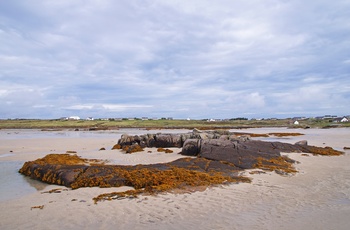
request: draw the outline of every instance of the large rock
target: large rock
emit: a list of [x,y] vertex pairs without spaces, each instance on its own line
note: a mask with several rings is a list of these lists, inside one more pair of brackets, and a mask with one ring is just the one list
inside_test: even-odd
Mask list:
[[46,163],[38,163],[35,161],[30,162],[26,162],[22,167],[19,172],[34,179],[39,180],[46,183],[52,184],[63,185],[69,187],[75,181],[78,176],[89,167],[85,165],[77,165],[79,164],[72,165],[62,164],[60,163],[54,164],[50,162]]
[[257,164],[257,159],[259,158],[268,159],[280,157],[280,151],[275,147],[273,143],[258,141],[234,141],[222,139],[210,139],[208,140],[201,140],[200,145],[200,150],[198,156],[211,160],[229,162],[242,169],[254,168],[254,165]]
[[[139,181],[144,180],[144,177],[149,177],[155,179],[159,176],[160,180],[156,182],[160,184],[167,184],[171,185],[172,180],[177,180],[184,176],[187,177],[194,176],[193,180],[202,179],[195,173],[209,173],[199,175],[204,178],[211,176],[215,176],[214,172],[220,173],[220,175],[227,176],[231,178],[238,178],[237,173],[239,169],[233,165],[222,162],[217,162],[202,158],[182,158],[169,163],[163,163],[147,165],[139,165],[131,166],[95,164],[90,165],[70,164],[67,160],[69,156],[61,154],[51,154],[34,161],[26,162],[20,170],[21,173],[34,179],[53,184],[63,185],[74,188],[85,187],[91,187],[96,186],[100,187],[139,186]],[[60,162],[54,163],[53,159],[55,160],[60,158],[60,155],[66,159]],[[180,176],[180,178],[172,178],[169,176],[176,177]],[[82,162],[87,162],[84,158]],[[189,172],[194,172],[193,174]]]
[[97,186],[101,187],[120,186],[133,186],[137,189],[166,190],[179,186],[195,186],[222,183],[226,181],[232,182],[236,177],[238,170],[256,168],[268,170],[273,170],[277,172],[292,173],[296,172],[290,159],[281,156],[281,152],[303,152],[324,155],[339,155],[343,153],[328,147],[324,148],[302,144],[293,144],[277,142],[268,142],[253,140],[246,136],[238,137],[227,132],[200,132],[196,131],[188,134],[149,134],[138,136],[123,135],[118,142],[121,146],[156,147],[182,147],[182,155],[197,156],[197,158],[184,158],[168,163],[148,165],[125,166],[119,165],[105,165],[93,160],[83,159],[75,155],[63,154],[49,154],[43,158],[25,163],[19,172],[34,179],[53,184],[63,185],[74,188]]
[[190,156],[197,156],[200,152],[200,146],[201,140],[199,139],[187,139],[184,143],[181,154],[183,155]]
[[182,139],[180,134],[156,134],[154,137],[154,146],[148,146],[151,147],[176,147],[181,148],[183,144]]
[[137,135],[131,136],[127,134],[123,134],[119,140],[118,139],[118,144],[122,147],[128,145],[139,144],[142,148],[147,147],[176,147],[181,148],[184,144],[187,139],[198,139],[202,140],[211,139],[227,139],[236,138],[236,136],[231,133],[227,131],[206,131],[206,132],[195,129],[191,132],[182,134],[161,134],[163,133],[151,134]]
[[130,136],[124,133],[118,141],[118,144],[122,146],[129,145],[138,144],[142,147],[176,147],[181,148],[183,144],[184,139],[181,134],[148,134],[137,136],[139,135]]
[[281,152],[287,153],[292,152],[303,152],[321,155],[339,155],[343,153],[328,147],[324,148],[313,146],[309,146],[306,142],[293,144],[278,142],[269,142],[254,140],[252,140],[244,136],[236,138],[229,137],[227,140],[226,136],[222,136],[218,139],[189,139],[185,141],[181,154],[189,156],[196,156],[216,161],[222,161],[229,162],[242,169],[254,168],[260,159],[267,161],[281,157]]

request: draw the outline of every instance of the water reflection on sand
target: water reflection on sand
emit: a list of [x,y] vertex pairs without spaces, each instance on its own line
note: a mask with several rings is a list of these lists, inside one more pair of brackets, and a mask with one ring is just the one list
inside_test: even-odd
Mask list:
[[[43,152],[46,154],[52,152],[51,149],[54,146],[48,146],[43,148],[42,143],[51,140],[50,144],[56,138],[61,141],[59,142],[61,146],[63,143],[68,144],[61,139],[77,140],[90,141],[93,139],[101,140],[108,139],[118,140],[122,134],[139,135],[149,133],[157,133],[161,132],[166,133],[185,133],[190,131],[185,129],[165,130],[156,129],[152,130],[133,128],[131,129],[106,130],[100,131],[89,131],[81,130],[77,131],[73,130],[46,130],[32,129],[0,130],[0,140],[4,144],[0,145],[0,201],[13,199],[45,189],[48,184],[37,181],[21,175],[18,171],[23,165],[25,161],[15,160],[14,156],[23,155],[31,155]],[[22,141],[33,143],[37,143],[37,140],[42,141],[37,144],[24,147],[21,145],[16,147],[9,143],[19,144]],[[123,164],[127,163],[119,159],[113,159],[114,164]],[[74,143],[74,146],[78,146],[78,143]],[[87,152],[92,150],[83,150]],[[24,158],[15,158],[19,160]],[[99,146],[94,146],[95,148]]]

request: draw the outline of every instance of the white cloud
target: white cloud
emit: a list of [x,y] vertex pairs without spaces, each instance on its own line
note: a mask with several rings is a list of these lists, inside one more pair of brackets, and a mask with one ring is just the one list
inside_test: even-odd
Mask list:
[[154,107],[150,105],[146,105],[128,104],[80,104],[78,105],[72,105],[64,108],[64,109],[71,110],[82,110],[101,109],[115,111],[122,111],[128,109],[148,108]]
[[[321,1],[312,2],[275,0],[231,1],[226,0],[212,1],[161,1],[157,0],[135,1],[38,1],[31,2],[11,1],[0,2],[0,84],[0,97],[6,97],[8,113],[1,116],[16,116],[23,115],[48,117],[57,116],[66,116],[66,109],[88,111],[100,116],[122,113],[129,116],[152,115],[179,117],[233,117],[257,112],[265,116],[273,116],[277,113],[289,113],[308,111],[318,111],[322,113],[331,113],[332,107],[340,113],[349,113],[345,107],[335,107],[339,101],[343,102],[349,100],[349,54],[350,42],[348,3],[340,0],[335,2]],[[29,106],[27,115],[16,108],[23,104]],[[23,102],[18,98],[25,98],[32,93],[36,99]],[[9,99],[8,94],[15,90],[18,100]],[[49,110],[39,110],[49,105]]]

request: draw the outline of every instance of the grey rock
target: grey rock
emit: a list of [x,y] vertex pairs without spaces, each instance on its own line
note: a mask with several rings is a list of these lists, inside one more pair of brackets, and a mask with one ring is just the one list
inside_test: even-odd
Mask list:
[[296,145],[300,145],[304,146],[308,145],[308,144],[307,140],[301,140],[303,141],[299,141],[294,144]]

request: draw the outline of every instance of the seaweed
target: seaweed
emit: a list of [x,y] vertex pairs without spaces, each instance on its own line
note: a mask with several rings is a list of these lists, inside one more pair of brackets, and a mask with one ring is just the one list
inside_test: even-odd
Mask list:
[[257,158],[257,163],[253,165],[253,168],[257,168],[269,171],[282,172],[284,172],[286,174],[293,174],[297,172],[298,171],[294,168],[293,163],[295,163],[295,161],[285,156],[279,156],[281,157],[277,157],[269,159],[264,158],[260,157]]
[[268,135],[270,135],[280,137],[292,136],[296,136],[305,135],[301,133],[281,133],[277,132],[275,133],[268,133]]
[[41,209],[41,211],[44,207],[44,205],[38,205],[40,206],[35,206],[31,207],[31,210],[36,209]]
[[112,150],[118,149],[122,149],[122,146],[119,144],[115,144],[112,148]]
[[169,153],[173,153],[173,150],[161,148],[161,147],[157,149],[157,152],[162,152]]
[[123,152],[124,150],[125,152],[130,154],[131,153],[140,152],[144,150],[141,146],[137,144],[132,144],[134,145],[124,145],[122,148]]
[[129,171],[130,170],[118,171],[125,177],[126,181],[125,185],[133,187],[135,189],[122,192],[105,193],[93,198],[94,202],[96,203],[103,200],[109,200],[125,198],[135,198],[140,194],[154,194],[171,191],[175,189],[184,189],[187,187],[209,186],[221,184],[244,182],[247,183],[251,182],[250,178],[240,176],[236,177],[226,176],[219,172],[202,172],[176,167],[172,167],[168,170],[148,169],[133,170]]
[[325,148],[313,146],[300,146],[302,152],[314,154],[312,155],[334,156],[339,156],[344,154],[344,152],[339,151],[332,148],[328,146],[324,147]]

